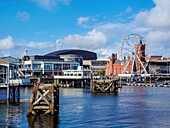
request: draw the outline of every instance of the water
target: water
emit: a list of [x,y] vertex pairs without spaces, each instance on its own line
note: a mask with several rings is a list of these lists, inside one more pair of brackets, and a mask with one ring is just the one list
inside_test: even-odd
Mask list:
[[[26,114],[28,106],[29,99],[31,94],[31,88],[21,88],[21,103],[18,105],[8,105],[0,104],[0,127],[4,128],[7,127],[14,128],[39,127],[37,128],[47,127],[51,128],[53,127],[66,128],[70,127],[75,128],[88,128],[86,127],[95,128],[105,128],[103,127],[112,128],[116,127],[124,128],[128,127],[129,128],[169,128],[170,126],[169,117],[170,119],[170,88],[152,87],[143,87],[123,86],[123,88],[119,89],[119,93],[114,95],[102,94],[97,94],[93,95],[89,93],[84,89],[60,89],[60,105],[59,116],[51,117],[43,116],[39,116],[27,118]],[[0,100],[4,99],[5,90],[0,90]]]

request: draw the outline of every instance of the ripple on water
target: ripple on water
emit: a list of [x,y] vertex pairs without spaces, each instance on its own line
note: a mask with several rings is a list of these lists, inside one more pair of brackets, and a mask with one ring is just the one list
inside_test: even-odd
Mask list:
[[[120,127],[125,127],[131,128],[142,127],[147,128],[158,127],[169,128],[170,126],[169,117],[170,119],[170,108],[169,110],[170,102],[169,103],[170,95],[170,88],[158,88],[142,87],[124,86],[117,95],[100,94],[96,94],[92,95],[89,93],[84,93],[84,89],[60,89],[60,107],[59,116],[49,117],[46,116],[26,117],[27,107],[28,109],[28,103],[30,96],[31,89],[27,88],[26,92],[22,87],[21,96],[21,103],[18,105],[9,105],[9,106],[2,104],[0,106],[0,127],[16,127],[14,128],[37,127],[41,128],[43,127],[47,127],[51,128],[56,127],[65,128],[69,127],[80,128],[88,128],[86,127],[95,128],[101,128],[105,127],[109,128]],[[2,92],[0,95],[2,99]]]

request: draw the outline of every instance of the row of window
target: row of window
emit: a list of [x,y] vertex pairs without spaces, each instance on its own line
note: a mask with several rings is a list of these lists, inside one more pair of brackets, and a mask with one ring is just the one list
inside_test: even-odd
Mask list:
[[83,74],[63,74],[66,76],[81,76]]
[[[78,66],[80,65],[78,64],[57,64],[45,63],[44,66],[44,70],[54,70],[52,69],[57,70],[69,70],[67,69],[77,70]],[[33,64],[33,69],[42,69],[42,65],[40,64]]]

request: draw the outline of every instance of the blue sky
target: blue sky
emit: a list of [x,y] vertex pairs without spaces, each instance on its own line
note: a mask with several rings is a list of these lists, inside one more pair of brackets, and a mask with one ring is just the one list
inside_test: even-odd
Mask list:
[[120,42],[126,36],[132,33],[137,33],[142,35],[146,40],[149,46],[150,54],[153,55],[159,55],[170,56],[169,39],[170,41],[170,16],[169,12],[170,0],[5,0],[0,2],[0,18],[1,16],[0,25],[0,56],[6,56],[10,55],[16,57],[20,57],[23,53],[25,49],[31,55],[37,54],[42,55],[56,50],[68,48],[75,48],[88,50],[97,52],[99,57],[108,57],[112,53],[119,52]]

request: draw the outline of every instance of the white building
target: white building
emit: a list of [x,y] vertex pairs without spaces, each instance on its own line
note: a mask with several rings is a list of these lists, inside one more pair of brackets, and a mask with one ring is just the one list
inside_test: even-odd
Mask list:
[[77,68],[80,64],[77,62],[64,62],[64,60],[59,57],[53,56],[40,56],[34,55],[36,56],[23,56],[22,59],[22,65],[24,65],[20,69],[24,75],[29,74],[31,76],[40,76],[63,75],[63,70],[66,70],[70,69],[77,70]]

